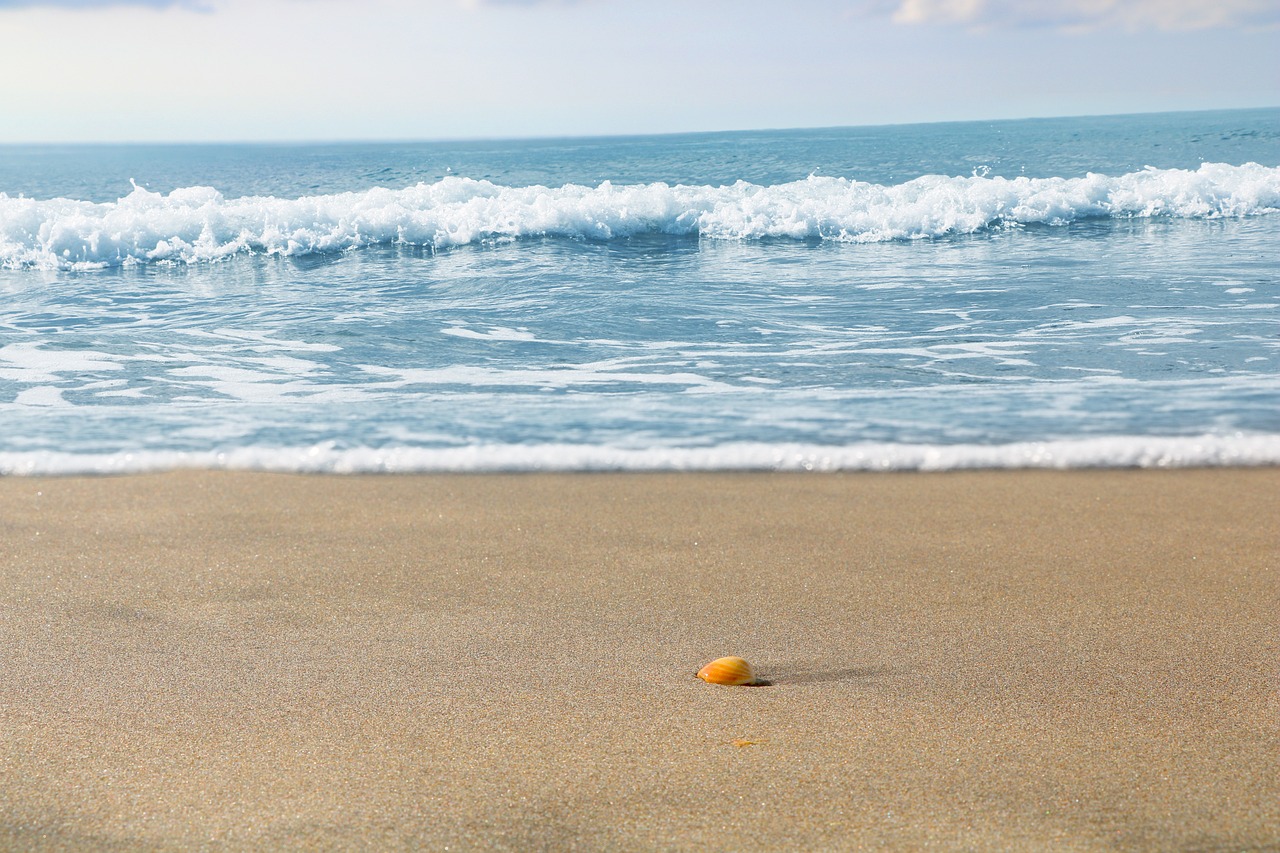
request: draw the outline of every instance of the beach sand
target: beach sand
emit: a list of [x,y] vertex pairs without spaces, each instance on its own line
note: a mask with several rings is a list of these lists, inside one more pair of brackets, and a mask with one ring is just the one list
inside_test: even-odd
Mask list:
[[[1280,469],[910,474],[618,474],[335,477],[206,472],[99,478],[0,478],[0,849],[835,849],[1280,850]],[[747,657],[772,686],[720,688],[692,677],[701,664],[728,653]]]

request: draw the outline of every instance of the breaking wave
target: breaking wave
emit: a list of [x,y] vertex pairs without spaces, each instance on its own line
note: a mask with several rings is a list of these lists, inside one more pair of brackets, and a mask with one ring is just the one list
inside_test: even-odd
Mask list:
[[1205,164],[1195,170],[1151,168],[1117,177],[1095,174],[1079,178],[1029,178],[924,176],[898,185],[879,185],[840,178],[812,176],[805,180],[770,186],[739,182],[721,187],[653,184],[544,187],[510,187],[456,176],[399,190],[385,189],[297,198],[251,197],[229,199],[210,187],[187,187],[163,195],[138,186],[116,202],[98,203],[68,199],[39,200],[0,194],[0,268],[91,269],[154,262],[188,264],[219,260],[240,254],[301,255],[396,243],[436,248],[538,237],[607,240],[646,234],[690,235],[731,241],[776,238],[857,243],[934,238],[1030,224],[1059,225],[1086,218],[1223,218],[1275,213],[1280,209],[1280,168],[1250,165]]

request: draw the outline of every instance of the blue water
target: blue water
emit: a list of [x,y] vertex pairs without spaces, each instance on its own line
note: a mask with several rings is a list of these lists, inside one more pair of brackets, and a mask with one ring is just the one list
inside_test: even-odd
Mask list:
[[727,468],[911,469],[968,467],[1277,464],[1280,454],[1280,110],[599,139],[287,146],[0,146],[0,473],[122,471],[184,466],[346,471],[498,469]]

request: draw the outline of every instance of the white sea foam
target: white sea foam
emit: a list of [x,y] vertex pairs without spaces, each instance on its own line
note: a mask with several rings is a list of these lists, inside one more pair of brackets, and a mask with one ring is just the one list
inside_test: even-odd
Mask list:
[[782,185],[687,186],[666,184],[541,187],[510,187],[455,176],[399,190],[384,189],[292,199],[269,197],[226,198],[212,187],[188,187],[163,195],[138,187],[115,203],[0,196],[0,266],[9,268],[86,269],[150,262],[198,263],[245,253],[293,255],[347,250],[367,245],[397,243],[443,248],[476,242],[548,237],[605,240],[647,233],[691,235],[722,239],[794,238],[847,242],[869,242],[929,238],[1013,225],[1060,224],[1091,217],[1239,217],[1280,211],[1280,168],[1250,165],[1204,164],[1197,170],[1149,169],[1116,177],[1094,174],[1081,178],[923,177],[891,187],[819,175]]
[[1280,464],[1280,434],[1236,434],[1183,437],[1111,437],[989,445],[936,445],[869,443],[835,447],[799,444],[737,443],[705,448],[651,447],[642,449],[580,445],[484,445],[442,448],[338,448],[329,444],[295,448],[248,447],[208,452],[145,451],[104,454],[78,454],[50,451],[0,453],[0,475],[122,474],[177,469],[242,470],[300,473],[382,473],[544,471],[938,471],[972,469],[1182,468],[1195,467],[1263,466]]

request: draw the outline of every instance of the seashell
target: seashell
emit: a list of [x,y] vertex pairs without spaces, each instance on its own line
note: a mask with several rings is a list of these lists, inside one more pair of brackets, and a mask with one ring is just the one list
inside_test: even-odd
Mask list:
[[725,685],[751,685],[757,682],[753,669],[747,661],[740,657],[729,656],[717,659],[709,663],[697,672],[696,676],[709,683]]

